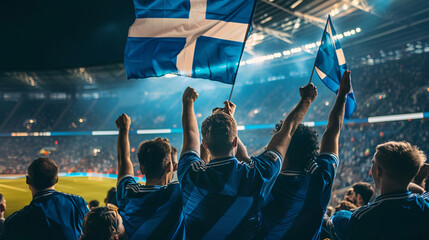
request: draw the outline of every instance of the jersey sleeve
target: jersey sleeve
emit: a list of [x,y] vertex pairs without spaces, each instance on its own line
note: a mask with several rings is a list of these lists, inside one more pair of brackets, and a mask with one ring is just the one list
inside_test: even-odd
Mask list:
[[205,166],[205,162],[201,159],[197,152],[193,151],[189,151],[181,155],[178,165],[177,174],[180,184],[182,184],[185,179],[186,175],[193,169],[200,168],[201,166]]
[[131,175],[123,177],[118,183],[117,186],[116,199],[117,197],[118,208],[121,210],[123,210],[128,202],[127,195],[127,186],[131,184],[135,184],[137,183],[135,179],[131,176],[129,176]]
[[339,164],[339,160],[337,156],[333,153],[322,153],[316,158],[316,162],[318,167],[321,171],[324,188],[324,191],[328,191],[327,190],[331,191],[331,187],[333,183],[337,169]]
[[331,230],[331,234],[335,234],[339,239],[344,239],[346,235],[348,227],[352,213],[349,211],[345,210],[341,210],[333,215],[330,220],[331,220],[333,227]]
[[255,164],[254,165],[260,177],[263,182],[263,186],[261,190],[261,195],[265,200],[268,195],[277,177],[280,172],[282,164],[282,159],[280,154],[275,151],[266,151],[258,156],[251,157],[251,161],[249,165]]
[[83,214],[82,217],[82,221],[84,217],[90,210],[88,207],[88,205],[86,201],[80,196],[78,196],[79,205],[80,209]]

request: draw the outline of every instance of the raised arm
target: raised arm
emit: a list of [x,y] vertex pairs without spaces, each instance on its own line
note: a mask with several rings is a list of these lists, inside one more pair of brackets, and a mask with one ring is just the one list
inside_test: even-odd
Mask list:
[[188,151],[194,151],[200,154],[200,144],[198,126],[196,118],[194,111],[194,102],[198,97],[198,93],[193,88],[189,87],[185,90],[182,99],[182,106],[183,104],[182,113],[182,117],[183,139],[183,145],[181,155]]
[[[247,149],[246,147],[238,137],[238,145],[236,155],[235,155],[238,160],[244,162],[248,162],[250,161],[250,157],[248,155]],[[223,109],[220,110],[222,110],[234,118],[234,114],[236,109],[236,105],[230,101],[225,101],[224,104],[225,105]],[[218,109],[214,109],[213,112],[214,112]]]
[[284,121],[281,128],[271,139],[267,147],[267,150],[273,150],[279,153],[284,160],[287,150],[294,132],[302,121],[309,108],[311,104],[317,96],[317,90],[315,86],[311,83],[299,89],[301,98],[298,104],[288,115]]
[[130,118],[125,113],[118,117],[115,123],[118,129],[119,129],[119,133],[117,143],[118,165],[118,181],[125,176],[129,175],[134,176],[133,164],[132,163],[130,157],[129,131],[131,122]]
[[238,146],[237,150],[236,157],[239,161],[246,162],[246,163],[250,162],[250,158],[247,151],[247,147],[243,144],[240,138],[238,138]]
[[423,188],[425,188],[425,181],[428,177],[429,179],[429,165],[428,163],[424,163],[424,164],[420,169],[416,176],[413,178],[412,182]]
[[320,153],[333,153],[338,155],[338,146],[340,131],[342,127],[343,123],[345,109],[345,105],[347,97],[347,95],[350,91],[351,87],[350,71],[346,70],[343,75],[340,84],[336,100],[334,105],[330,113],[329,117],[328,124],[322,138],[321,142]]

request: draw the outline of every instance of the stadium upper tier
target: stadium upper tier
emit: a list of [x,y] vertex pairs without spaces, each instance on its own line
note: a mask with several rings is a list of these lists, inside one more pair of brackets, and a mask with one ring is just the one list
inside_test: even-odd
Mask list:
[[[167,128],[179,128],[181,124],[181,94],[186,85],[191,83],[186,82],[176,86],[165,86],[163,82],[158,82],[155,87],[145,85],[133,88],[113,90],[114,94],[103,94],[96,92],[60,93],[53,94],[45,93],[4,93],[1,106],[0,121],[0,132],[6,132],[83,131],[110,130],[116,129],[114,122],[117,116],[125,112],[130,115],[133,121],[132,128],[136,129]],[[429,71],[427,67],[429,63],[429,53],[411,55],[411,57],[357,68],[350,67],[352,71],[352,82],[358,105],[357,109],[351,118],[365,118],[373,116],[387,115],[429,111]],[[298,88],[306,83],[308,79],[304,77],[284,77],[279,69],[274,69],[261,83],[237,85],[234,90],[232,100],[237,106],[236,118],[239,125],[272,124],[284,117],[293,107],[299,99]],[[200,122],[211,113],[212,108],[220,106],[227,97],[230,90],[228,85],[213,85],[216,87],[199,89],[200,96],[196,105],[197,118]],[[336,96],[331,92],[315,77],[313,81],[318,87],[319,95],[304,121],[326,121]],[[255,73],[253,77],[261,77]]]

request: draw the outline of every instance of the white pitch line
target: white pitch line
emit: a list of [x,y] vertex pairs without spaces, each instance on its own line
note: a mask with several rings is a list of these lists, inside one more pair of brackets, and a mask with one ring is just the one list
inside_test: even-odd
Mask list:
[[2,184],[0,184],[0,188],[1,187],[9,189],[18,191],[23,192],[27,192],[30,190],[24,190],[21,188],[19,188],[15,187]]

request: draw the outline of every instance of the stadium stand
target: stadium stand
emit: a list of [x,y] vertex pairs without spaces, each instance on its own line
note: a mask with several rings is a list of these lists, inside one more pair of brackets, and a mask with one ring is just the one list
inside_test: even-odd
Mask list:
[[[124,215],[126,204],[115,196],[125,192],[133,196],[153,190],[141,170],[137,155],[139,143],[157,137],[168,138],[171,145],[182,149],[182,92],[190,84],[200,93],[194,112],[200,129],[203,121],[230,96],[237,108],[235,115],[239,138],[252,156],[263,153],[277,123],[291,112],[300,98],[292,91],[307,83],[317,50],[324,42],[319,40],[328,13],[333,21],[352,75],[352,83],[358,106],[350,120],[345,120],[339,139],[339,167],[332,174],[332,193],[328,208],[333,216],[324,215],[324,223],[331,221],[333,229],[314,233],[330,239],[368,239],[380,237],[396,239],[423,238],[429,215],[414,205],[428,207],[429,193],[409,194],[404,185],[399,195],[390,193],[374,182],[386,180],[372,160],[380,142],[407,141],[429,154],[429,41],[427,28],[429,5],[427,0],[402,1],[364,0],[258,0],[253,19],[253,28],[247,40],[234,87],[199,79],[190,79],[176,75],[128,81],[123,62],[127,32],[135,17],[132,1],[63,1],[56,4],[44,4],[24,0],[5,4],[1,15],[0,65],[0,190],[10,202],[6,214],[0,201],[0,222],[9,220],[9,239],[25,234],[22,238],[60,239],[62,226],[53,225],[59,232],[40,230],[41,221],[32,222],[21,215],[30,208],[11,214],[25,205],[38,205],[44,196],[29,191],[24,179],[30,165],[36,157],[55,159],[60,177],[69,178],[46,193],[48,197],[75,198],[81,209],[74,229],[68,231],[69,239],[77,239],[83,231],[82,239],[108,238],[113,239],[126,239],[125,230],[130,234],[142,222],[134,216],[136,204],[143,209],[138,199]],[[237,220],[236,213],[230,215],[215,211],[221,221],[209,217],[203,205],[212,210],[221,205],[224,195],[202,199],[204,189],[199,181],[188,181],[188,189],[184,191],[176,187],[175,196],[183,200],[185,208],[173,208],[186,212],[185,223],[200,215],[188,237],[197,239],[208,233],[208,225],[221,234]],[[126,178],[131,184],[122,186],[115,182],[123,177],[118,169],[117,138],[119,132],[114,121],[124,112],[130,115],[132,122],[129,136],[133,178]],[[311,80],[317,86],[318,96],[303,120],[317,132],[320,140],[336,96],[325,87],[315,74]],[[86,199],[58,192],[89,191],[90,187],[99,188],[104,198],[106,190],[110,189],[105,200],[106,207],[96,208],[87,214],[81,228],[83,217],[88,210],[85,200],[98,199],[95,193]],[[375,202],[348,197],[346,192],[358,182],[366,182],[376,187]],[[409,201],[398,209],[381,214],[372,212],[387,202],[405,199]],[[146,238],[147,230],[156,234],[177,235],[158,228],[143,226],[135,236]],[[237,229],[254,237],[259,226],[256,219],[253,225],[240,224]],[[428,174],[413,180],[420,192],[429,189]],[[157,211],[150,211],[150,225],[161,221]],[[259,217],[258,207],[252,207],[250,222]],[[325,212],[324,208],[312,219],[316,230],[318,220]],[[163,195],[155,205],[169,201],[171,197]],[[47,212],[62,211],[45,205]],[[244,234],[233,233],[233,238],[245,238]],[[274,204],[271,212],[279,213],[279,207]],[[192,163],[191,168],[208,166],[200,161],[199,167]],[[396,216],[400,216],[410,221],[397,221]],[[301,225],[310,229],[305,218]],[[29,231],[21,231],[24,224]],[[182,189],[186,187],[182,177]],[[167,186],[155,186],[163,190]],[[413,209],[411,214],[404,209]],[[352,229],[348,225],[352,218]],[[0,224],[0,238],[3,230]],[[406,205],[413,201],[418,204]],[[77,215],[72,213],[68,219]]]
[[[429,111],[429,102],[426,79],[429,77],[429,73],[426,67],[429,62],[429,54],[413,54],[405,59],[388,61],[370,66],[362,66],[352,71],[352,80],[357,98],[362,101],[352,118],[425,111]],[[58,105],[70,110],[63,114],[57,114],[46,107],[52,104],[45,104],[44,110],[40,110],[39,114],[58,118],[45,123],[44,118],[37,119],[36,129],[42,131],[48,130],[57,131],[66,130],[81,131],[91,129],[99,129],[100,123],[107,122],[101,130],[112,130],[114,120],[120,113],[129,111],[133,121],[132,130],[159,128],[178,128],[180,124],[180,92],[172,92],[165,100],[155,99],[142,101],[123,108],[109,107],[115,105],[116,99],[81,100],[81,99],[68,100],[68,104],[60,103]],[[76,171],[114,173],[116,168],[115,150],[110,147],[115,144],[115,137],[111,136],[70,136],[37,138],[25,137],[7,137],[3,139],[0,173],[25,173],[25,167],[36,154],[44,155],[43,147],[55,147],[57,151],[47,151],[48,155],[58,160],[61,172]],[[359,181],[372,181],[369,172],[370,160],[377,143],[387,140],[405,140],[422,147],[423,151],[429,151],[426,143],[429,138],[429,131],[413,131],[413,129],[428,129],[428,120],[419,120],[366,124],[353,124],[344,126],[340,139],[340,155],[343,160],[334,185],[333,199],[338,199],[333,205],[337,204],[342,198],[341,194],[337,197],[335,189],[341,189]],[[293,106],[292,101],[297,101],[296,97],[286,94],[291,86],[284,84],[284,79],[265,83],[238,86],[234,98],[237,108],[236,118],[239,125],[248,124],[273,124],[283,117],[273,113],[279,112],[282,107],[286,108],[285,115]],[[28,99],[12,103],[7,101],[0,107],[3,113],[8,111],[13,114],[12,119],[2,131],[27,131],[23,123],[25,119],[33,117],[37,111],[36,104],[31,104],[32,100]],[[272,129],[240,131],[239,135],[250,153],[260,150],[268,140],[259,136],[267,135]],[[330,106],[326,106],[325,101],[316,101],[305,119],[312,120],[326,120]],[[214,107],[220,104],[210,100],[204,100],[206,95],[215,98],[220,92],[213,90],[204,90],[201,99]],[[262,91],[283,101],[279,104],[273,104],[270,96],[262,99],[262,94],[254,94],[250,97],[245,93]],[[130,135],[132,147],[136,149],[139,142],[151,137],[142,135]],[[181,134],[168,134],[172,145],[181,146]],[[200,109],[201,116],[207,116],[212,109]],[[158,111],[157,107],[168,106],[168,111]],[[320,137],[324,127],[315,127]],[[94,111],[96,107],[110,106],[102,110]],[[51,123],[56,121],[60,122],[53,130]],[[12,146],[23,145],[28,147],[17,149]],[[132,154],[132,161],[137,164],[136,155]],[[380,76],[380,80],[368,76]],[[18,107],[14,113],[9,110]],[[83,123],[79,123],[79,118],[84,119]],[[271,106],[264,109],[258,106]],[[18,160],[23,164],[14,164]],[[258,100],[264,104],[257,105]],[[383,86],[384,82],[392,83]],[[324,97],[322,92],[319,100]],[[88,111],[93,113],[85,115]]]

